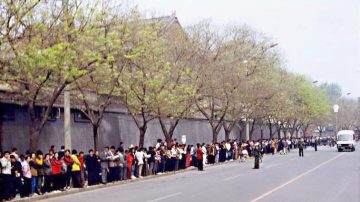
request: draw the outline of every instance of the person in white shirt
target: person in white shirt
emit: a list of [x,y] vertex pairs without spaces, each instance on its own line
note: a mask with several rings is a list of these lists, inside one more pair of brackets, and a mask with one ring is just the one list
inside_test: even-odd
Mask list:
[[248,152],[246,148],[244,146],[242,149],[242,156],[241,160],[242,162],[246,162],[247,156],[248,156]]
[[135,157],[137,161],[138,167],[138,177],[141,178],[143,177],[141,176],[144,163],[144,158],[148,158],[151,156],[149,155],[145,155],[144,150],[144,148],[140,148],[137,152],[136,150]]
[[205,143],[203,143],[202,146],[203,160],[203,164],[204,166],[207,162],[207,150],[205,146]]
[[0,159],[2,178],[2,188],[1,192],[3,199],[8,200],[10,200],[12,196],[12,184],[11,169],[10,152],[6,151],[3,153],[3,157]]
[[30,195],[31,189],[31,177],[32,177],[30,169],[29,163],[31,159],[30,156],[25,156],[27,157],[21,156],[20,157],[20,161],[22,168],[22,174],[24,182],[23,184],[23,188],[21,192],[21,196],[23,197],[27,197]]

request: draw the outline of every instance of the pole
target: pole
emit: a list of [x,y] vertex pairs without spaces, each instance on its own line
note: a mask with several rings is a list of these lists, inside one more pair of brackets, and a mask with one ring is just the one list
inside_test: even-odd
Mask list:
[[338,114],[336,111],[335,115],[336,113],[336,121],[335,125],[336,127],[335,135],[337,135],[338,129]]
[[249,124],[250,123],[246,120],[245,130],[246,136],[246,140],[247,142],[250,138]]
[[[69,86],[65,86],[67,87],[64,90],[64,145],[66,149],[70,149],[71,151],[71,108],[70,97]],[[68,0],[62,0],[62,5],[64,8],[65,15],[68,15]],[[64,16],[67,17],[64,19],[68,20],[68,16]],[[66,66],[66,70],[68,70],[68,66]],[[68,23],[67,21],[64,23]]]

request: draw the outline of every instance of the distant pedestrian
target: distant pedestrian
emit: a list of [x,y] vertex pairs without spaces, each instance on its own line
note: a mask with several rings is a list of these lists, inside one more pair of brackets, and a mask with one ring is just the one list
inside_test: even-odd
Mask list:
[[257,143],[259,142],[255,143],[253,152],[254,154],[255,161],[254,164],[254,169],[259,169],[260,167],[260,162],[261,152],[259,147],[259,143]]
[[304,150],[303,152],[304,148],[304,144],[305,146],[304,139],[301,139],[298,143],[299,152],[299,156],[302,157],[304,156]]

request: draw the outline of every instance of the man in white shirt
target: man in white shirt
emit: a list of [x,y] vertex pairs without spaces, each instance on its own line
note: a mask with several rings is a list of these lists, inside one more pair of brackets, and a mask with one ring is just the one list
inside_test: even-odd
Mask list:
[[3,157],[0,159],[2,178],[2,188],[1,193],[3,197],[3,199],[8,200],[10,200],[12,195],[12,186],[11,169],[10,152],[6,151],[3,153]]
[[203,164],[204,166],[207,162],[207,150],[205,146],[205,143],[203,143],[202,146],[203,160]]
[[137,151],[136,150],[135,157],[137,161],[138,167],[138,177],[141,178],[143,177],[141,176],[144,163],[144,158],[148,158],[151,156],[149,155],[145,155],[144,150],[145,149],[141,148]]

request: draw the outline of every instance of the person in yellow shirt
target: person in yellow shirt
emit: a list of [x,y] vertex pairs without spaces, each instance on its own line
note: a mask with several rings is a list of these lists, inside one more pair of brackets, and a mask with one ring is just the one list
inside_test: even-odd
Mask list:
[[73,186],[75,188],[82,188],[81,181],[81,177],[80,162],[77,156],[77,151],[73,149],[71,157],[74,162],[72,166],[72,171],[71,169]]

